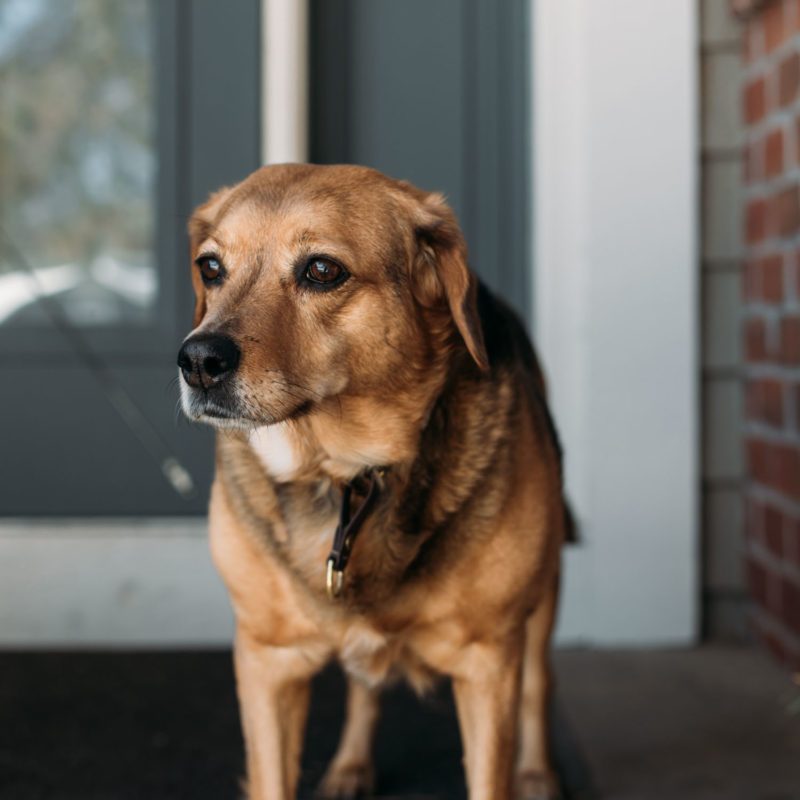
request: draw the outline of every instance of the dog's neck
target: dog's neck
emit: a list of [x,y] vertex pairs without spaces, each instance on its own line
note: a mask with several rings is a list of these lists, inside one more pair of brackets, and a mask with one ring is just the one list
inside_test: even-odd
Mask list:
[[[220,463],[227,466],[228,491],[241,516],[249,517],[256,536],[265,530],[304,582],[324,591],[324,564],[332,543],[333,526],[340,507],[332,482],[341,486],[376,467],[382,467],[378,499],[367,519],[345,581],[345,592],[351,605],[367,596],[373,604],[391,595],[392,588],[415,560],[431,536],[445,528],[478,493],[481,513],[490,516],[499,512],[505,493],[481,491],[500,453],[508,449],[508,432],[516,429],[512,421],[517,401],[512,385],[506,380],[476,381],[475,369],[464,360],[433,391],[424,416],[414,415],[402,396],[393,402],[343,397],[334,410],[245,432],[222,432]],[[262,488],[254,471],[234,467],[240,458],[257,460],[267,474],[269,490]],[[363,481],[356,490],[361,503],[365,494]],[[369,535],[378,527],[381,536]],[[298,507],[296,497],[304,498]]]
[[249,433],[249,442],[270,477],[279,482],[291,482],[321,474],[340,481],[348,481],[368,469],[388,465],[400,467],[411,464],[417,453],[421,434],[426,424],[435,398],[422,401],[407,395],[384,401],[373,397],[339,396],[305,417],[258,428]]

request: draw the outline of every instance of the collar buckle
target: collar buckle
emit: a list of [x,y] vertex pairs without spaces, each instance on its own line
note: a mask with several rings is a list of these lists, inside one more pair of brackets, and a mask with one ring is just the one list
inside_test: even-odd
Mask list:
[[361,505],[351,517],[350,510],[350,502],[354,484],[348,483],[344,488],[340,508],[339,522],[336,529],[332,546],[326,565],[326,589],[328,597],[332,602],[340,595],[343,585],[343,579],[344,571],[349,559],[352,546],[359,531],[377,497],[379,487],[376,472],[382,476],[383,472],[376,470],[371,473],[369,486],[366,496]]
[[338,570],[334,568],[334,557],[328,557],[326,564],[326,587],[328,599],[332,601],[336,599],[340,593],[343,582],[343,570]]

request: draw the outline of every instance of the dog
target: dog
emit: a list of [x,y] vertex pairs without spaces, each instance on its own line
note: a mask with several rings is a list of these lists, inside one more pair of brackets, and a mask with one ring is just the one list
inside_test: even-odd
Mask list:
[[558,789],[547,748],[548,644],[556,610],[561,545],[567,530],[559,445],[547,405],[542,373],[521,322],[470,273],[464,237],[444,198],[359,165],[285,165],[265,166],[237,185],[215,192],[188,223],[195,295],[194,327],[178,354],[183,409],[187,417],[216,427],[216,470],[208,512],[212,557],[228,588],[236,618],[234,661],[247,761],[247,790],[252,800],[292,799],[296,791],[311,677],[335,657],[348,675],[347,715],[341,740],[319,790],[324,797],[351,797],[372,790],[371,746],[381,684],[403,675],[421,692],[437,674],[452,679],[470,800],[557,797]]

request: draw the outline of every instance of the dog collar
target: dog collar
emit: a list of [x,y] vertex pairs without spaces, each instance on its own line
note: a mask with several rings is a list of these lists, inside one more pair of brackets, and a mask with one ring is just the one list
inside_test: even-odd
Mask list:
[[[343,576],[356,537],[378,495],[378,481],[374,470],[370,474],[370,483],[365,499],[352,517],[350,516],[351,508],[351,498],[354,481],[347,483],[343,490],[340,508],[339,519],[334,536],[332,548],[326,563],[326,587],[328,596],[331,601],[337,598],[341,591],[343,583]],[[383,470],[376,471],[382,474]]]

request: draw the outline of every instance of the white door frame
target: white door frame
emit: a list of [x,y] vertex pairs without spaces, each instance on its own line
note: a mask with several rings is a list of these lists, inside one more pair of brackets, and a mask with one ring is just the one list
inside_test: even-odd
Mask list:
[[[534,0],[532,17],[534,112],[533,158],[535,275],[534,280],[535,337],[548,373],[552,402],[565,446],[568,489],[581,524],[582,545],[567,549],[558,641],[603,644],[668,644],[692,642],[697,632],[697,395],[697,203],[696,2],[687,0]],[[202,520],[136,520],[52,521],[8,520],[0,525],[0,646],[227,645],[232,636],[232,617],[225,592],[210,563]],[[284,103],[284,114],[266,113],[264,160],[302,160],[305,155],[305,95],[284,92],[293,76],[284,66],[305,62],[304,4],[283,0],[264,0],[264,36],[293,46],[293,57],[265,47],[265,104]]]
[[698,626],[698,484],[697,157],[697,3],[689,0],[535,0],[532,17],[533,62],[534,330],[549,381],[552,403],[565,447],[567,485],[580,522],[582,544],[567,550],[558,641],[611,645],[683,644],[695,640]]

